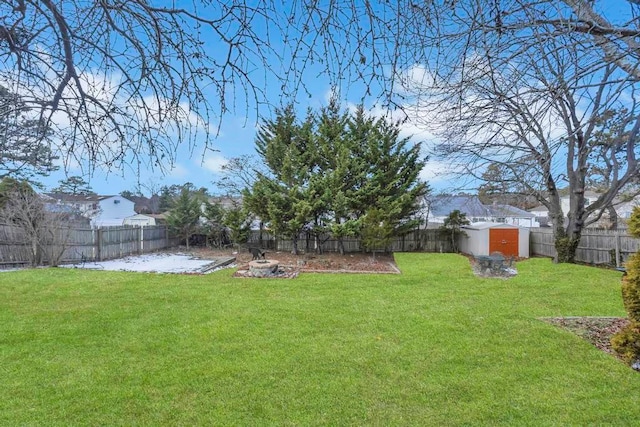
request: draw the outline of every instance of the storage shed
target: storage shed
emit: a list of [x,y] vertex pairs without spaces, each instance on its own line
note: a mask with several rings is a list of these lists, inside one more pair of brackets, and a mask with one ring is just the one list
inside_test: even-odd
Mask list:
[[506,256],[514,256],[524,258],[529,258],[529,229],[508,224],[485,222],[481,222],[471,224],[462,228],[466,235],[461,235],[458,242],[461,252],[476,256],[483,255],[489,255],[494,252],[500,252]]

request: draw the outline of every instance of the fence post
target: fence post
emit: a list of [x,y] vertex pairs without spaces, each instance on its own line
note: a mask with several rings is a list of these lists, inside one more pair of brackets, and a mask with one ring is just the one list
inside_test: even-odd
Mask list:
[[140,225],[138,228],[139,238],[137,239],[138,241],[138,252],[139,254],[143,254],[144,252],[144,238],[143,225]]
[[98,228],[96,234],[97,240],[96,238],[97,258],[98,261],[102,261],[102,248],[103,236],[103,232],[102,228]]
[[616,268],[620,268],[620,235],[618,231],[616,231],[615,234],[615,262]]

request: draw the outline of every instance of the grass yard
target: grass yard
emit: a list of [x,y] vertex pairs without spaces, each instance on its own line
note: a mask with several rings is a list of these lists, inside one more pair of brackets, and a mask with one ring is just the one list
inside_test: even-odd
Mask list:
[[634,425],[640,418],[640,375],[573,334],[541,321],[537,317],[566,316],[625,316],[620,295],[620,273],[577,265],[554,265],[547,259],[532,259],[518,264],[518,276],[508,280],[476,278],[466,258],[451,254],[395,254],[402,275],[301,274],[296,280],[231,279],[231,269],[204,276],[164,275],[59,269],[40,269],[0,274],[0,425],[464,425]]

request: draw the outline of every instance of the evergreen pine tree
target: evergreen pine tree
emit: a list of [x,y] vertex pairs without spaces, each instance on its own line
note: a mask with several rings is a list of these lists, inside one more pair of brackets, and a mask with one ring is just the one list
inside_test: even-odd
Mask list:
[[315,153],[313,142],[313,116],[310,112],[304,123],[298,123],[292,105],[277,111],[276,118],[265,122],[258,133],[256,140],[256,150],[270,171],[270,175],[260,174],[252,189],[244,192],[245,202],[248,208],[269,224],[274,233],[292,238],[293,254],[298,254],[298,239],[301,232],[313,219],[313,211],[312,200],[316,198],[315,190],[308,185],[314,167]]
[[183,188],[166,218],[168,224],[171,230],[180,236],[185,239],[187,249],[189,249],[189,243],[190,237],[194,234],[197,229],[200,217],[202,214],[201,205],[202,207],[202,200],[190,192],[188,188]]

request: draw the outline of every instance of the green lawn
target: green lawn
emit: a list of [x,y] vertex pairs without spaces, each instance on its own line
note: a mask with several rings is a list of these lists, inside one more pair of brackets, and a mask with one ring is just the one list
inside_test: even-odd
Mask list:
[[625,316],[620,295],[620,273],[577,265],[554,265],[547,259],[532,259],[518,264],[518,276],[508,280],[476,278],[466,258],[451,254],[395,254],[403,275],[369,275],[303,274],[293,280],[232,279],[230,270],[199,276],[101,272],[64,269],[41,269],[0,274],[0,425],[535,425],[634,425],[640,418],[640,375],[570,333],[536,319],[545,316]]

